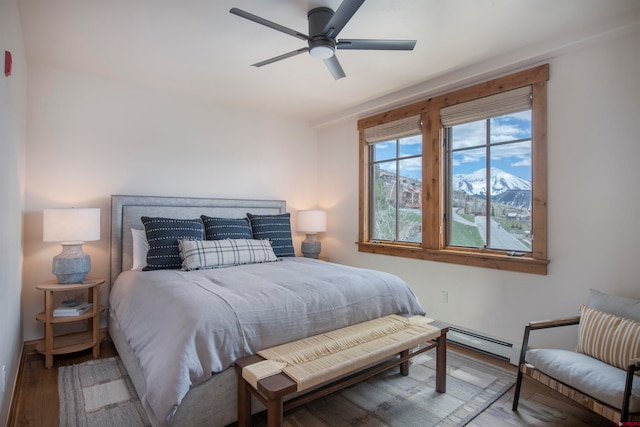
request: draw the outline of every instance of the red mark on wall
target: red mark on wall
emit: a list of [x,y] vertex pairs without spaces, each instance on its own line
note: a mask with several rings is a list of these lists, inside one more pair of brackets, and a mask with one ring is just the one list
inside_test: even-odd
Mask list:
[[4,65],[4,72],[7,77],[11,75],[12,67],[12,56],[10,52],[9,51],[5,51],[4,60],[5,58]]

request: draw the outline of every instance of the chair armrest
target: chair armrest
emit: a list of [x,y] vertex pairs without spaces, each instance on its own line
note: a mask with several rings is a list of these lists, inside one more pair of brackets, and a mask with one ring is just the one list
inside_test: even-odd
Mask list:
[[530,322],[526,325],[530,330],[534,330],[565,326],[574,325],[579,324],[580,318],[579,314],[578,316],[573,316],[567,317],[551,320],[541,321],[537,321]]
[[525,357],[528,347],[529,335],[531,331],[571,325],[579,325],[580,317],[579,315],[550,320],[529,322],[525,328],[519,361],[519,368],[525,361]]

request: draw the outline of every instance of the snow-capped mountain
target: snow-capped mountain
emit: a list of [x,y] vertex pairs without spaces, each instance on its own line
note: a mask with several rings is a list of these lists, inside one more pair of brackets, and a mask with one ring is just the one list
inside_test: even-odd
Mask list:
[[[522,178],[518,177],[496,168],[491,168],[490,173],[490,193],[494,202],[500,203],[526,209],[530,208],[531,188],[531,182]],[[462,191],[470,195],[485,198],[487,190],[486,187],[486,169],[482,168],[470,174],[458,174],[453,176],[453,191]]]

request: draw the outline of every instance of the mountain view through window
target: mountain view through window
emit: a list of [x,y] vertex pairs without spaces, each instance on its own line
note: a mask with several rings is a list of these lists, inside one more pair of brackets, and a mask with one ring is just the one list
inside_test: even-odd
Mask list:
[[[447,148],[447,246],[485,248],[518,252],[529,252],[531,248],[531,110],[445,128]],[[420,134],[406,138],[372,144],[373,212],[372,236],[376,240],[384,240],[417,243],[422,242],[422,138]]]
[[531,192],[532,188],[531,167],[531,110],[458,125],[446,128],[446,141],[448,149],[448,198],[447,245],[454,246],[495,249],[517,252],[531,252]]
[[359,142],[359,221],[358,252],[536,274],[547,274],[547,191],[547,82],[549,78],[549,64],[536,67],[431,97],[358,120]]

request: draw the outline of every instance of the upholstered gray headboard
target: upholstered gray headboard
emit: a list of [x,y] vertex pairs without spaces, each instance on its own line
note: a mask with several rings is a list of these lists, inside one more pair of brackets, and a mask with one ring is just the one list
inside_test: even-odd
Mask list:
[[281,200],[262,200],[172,197],[143,196],[113,195],[111,199],[111,229],[110,252],[110,285],[114,282],[121,271],[130,270],[133,264],[131,228],[144,229],[141,220],[141,216],[149,216],[188,219],[194,219],[204,215],[215,217],[234,218],[244,218],[247,213],[264,214],[278,214],[286,212],[286,202]]

